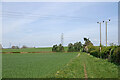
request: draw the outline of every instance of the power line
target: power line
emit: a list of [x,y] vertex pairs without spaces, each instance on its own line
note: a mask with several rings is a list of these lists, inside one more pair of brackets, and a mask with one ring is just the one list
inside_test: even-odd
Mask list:
[[3,11],[1,15],[0,13],[1,16],[12,17],[12,18],[15,17],[22,17],[27,15],[27,17],[34,17],[47,18],[66,18],[79,19],[86,18],[89,19],[87,18],[91,19],[95,19],[93,18],[87,17],[73,16],[59,15],[52,15],[44,16],[40,17],[40,14],[27,13],[23,12],[17,12],[13,11],[15,12],[11,11],[13,12],[8,11],[4,11],[4,13]]

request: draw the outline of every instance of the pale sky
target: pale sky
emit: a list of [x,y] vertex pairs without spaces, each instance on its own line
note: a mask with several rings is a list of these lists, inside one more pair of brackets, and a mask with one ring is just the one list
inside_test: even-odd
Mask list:
[[[116,2],[5,2],[7,3],[2,3],[2,11],[3,13],[2,18],[3,24],[2,35],[3,33],[2,41],[3,47],[10,47],[10,42],[12,46],[13,45],[17,45],[20,46],[24,45],[32,47],[34,46],[39,47],[49,47],[55,44],[59,44],[61,40],[61,33],[65,34],[64,35],[64,46],[69,45],[67,44],[71,42],[73,43],[79,41],[83,42],[84,44],[83,38],[85,37],[90,38],[94,45],[99,45],[99,24],[96,23],[99,21],[108,20],[110,17],[111,21],[111,22],[108,23],[108,44],[113,43],[117,44],[118,40],[118,3]],[[102,23],[102,44],[105,45],[105,23]]]

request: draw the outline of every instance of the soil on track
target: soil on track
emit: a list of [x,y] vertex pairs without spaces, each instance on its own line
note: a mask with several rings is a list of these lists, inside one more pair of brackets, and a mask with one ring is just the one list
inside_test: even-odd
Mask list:
[[24,53],[54,53],[56,52],[48,51],[42,51],[38,52],[1,52],[6,54],[9,53],[19,53],[23,54]]

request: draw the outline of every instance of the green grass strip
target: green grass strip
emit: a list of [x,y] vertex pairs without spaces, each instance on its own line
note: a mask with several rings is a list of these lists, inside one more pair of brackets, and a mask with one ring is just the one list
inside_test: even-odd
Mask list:
[[84,63],[86,66],[86,70],[88,79],[89,78],[118,78],[118,66],[114,64],[109,62],[106,60],[105,60],[98,58],[92,56],[85,53],[81,53],[80,56],[75,58],[63,68],[60,70],[56,72],[55,77],[58,78],[85,78],[84,69]]

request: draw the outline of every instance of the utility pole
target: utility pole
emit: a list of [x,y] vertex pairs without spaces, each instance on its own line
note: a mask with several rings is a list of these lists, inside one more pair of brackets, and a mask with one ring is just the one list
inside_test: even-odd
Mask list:
[[63,46],[63,38],[64,40],[63,36],[63,32],[61,35],[61,43]]
[[106,22],[106,48],[107,46],[107,20]]
[[[107,46],[107,24],[109,20],[110,23],[110,19],[107,21],[105,22],[106,26],[106,48]],[[102,22],[104,23],[104,21]]]
[[101,51],[101,22],[97,22],[99,25],[100,23],[100,53]]

